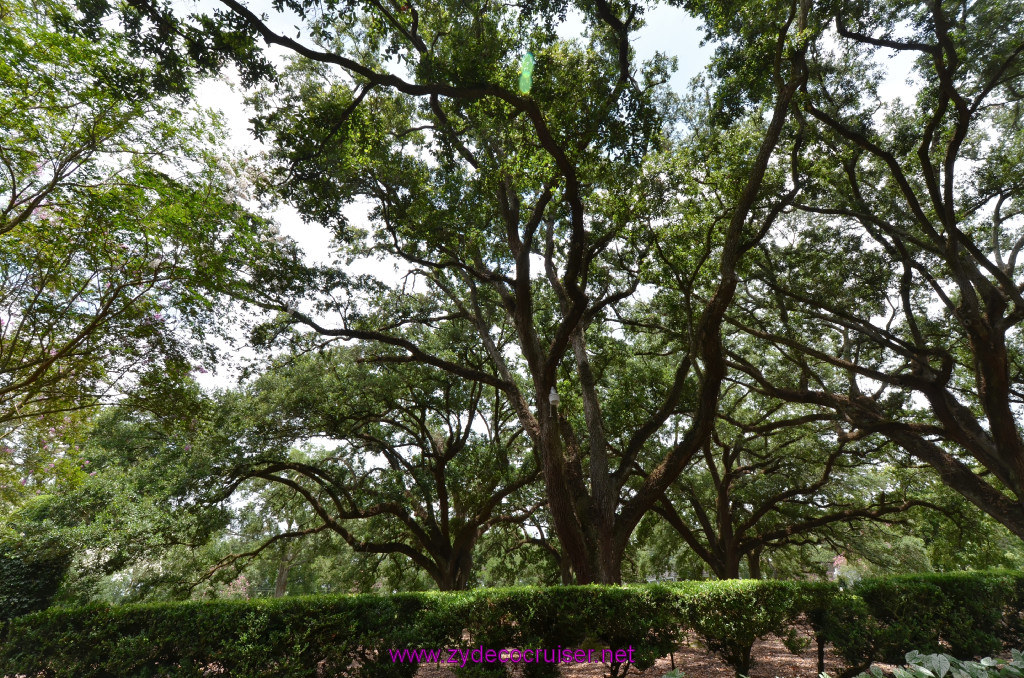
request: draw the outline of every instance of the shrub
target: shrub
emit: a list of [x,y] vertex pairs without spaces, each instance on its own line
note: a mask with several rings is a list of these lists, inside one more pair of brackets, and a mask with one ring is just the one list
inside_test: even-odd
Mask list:
[[881,660],[890,663],[900,663],[909,649],[914,648],[933,653],[941,652],[940,633],[943,620],[951,611],[949,601],[940,588],[926,578],[914,575],[862,579],[852,589],[867,605],[871,616],[876,623],[872,625],[876,650]]
[[70,564],[71,557],[69,552],[56,549],[43,553],[30,553],[12,543],[0,539],[0,622],[22,615],[44,609],[49,605],[60,585]]
[[686,624],[701,636],[708,647],[735,669],[737,677],[749,673],[753,643],[758,639],[772,633],[782,636],[795,622],[803,601],[798,583],[766,580],[732,580],[711,582],[688,582],[678,586],[685,599]]
[[853,675],[867,668],[879,655],[877,648],[877,620],[872,617],[867,603],[860,597],[851,593],[839,593],[827,602],[816,628],[819,643],[830,642],[849,668],[842,674],[843,678]]
[[868,667],[872,661],[883,661],[889,663],[901,663],[906,653],[917,647],[934,653],[941,650],[940,640],[944,619],[951,613],[951,605],[942,588],[924,575],[901,576],[861,579],[848,592],[836,596],[828,603],[822,621],[821,634],[823,639],[831,643],[850,668],[842,676],[850,676]]
[[[679,593],[666,586],[649,585],[634,587],[605,589],[601,596],[592,595],[593,602],[591,627],[602,644],[612,649],[626,648],[630,646],[634,649],[635,667],[642,671],[653,665],[656,660],[668,654],[680,644],[685,620],[685,603]],[[616,676],[622,667],[612,663],[612,676]]]
[[[470,647],[499,648],[553,647],[578,645],[585,637],[586,625],[586,609],[581,609],[579,587],[554,587],[550,589],[533,589],[526,587],[500,589],[488,589],[459,594],[466,602],[463,620],[470,635]],[[505,675],[505,665],[496,664],[470,664],[457,670],[461,676]],[[530,676],[557,676],[557,665],[533,664],[524,666]]]
[[211,665],[230,676],[260,677],[264,676],[299,677],[317,676],[319,671],[338,676],[413,676],[417,667],[415,663],[393,663],[387,657],[388,648],[406,647],[422,638],[439,645],[452,644],[435,616],[421,614],[427,597],[419,594],[399,594],[391,596],[356,596],[171,603],[117,607],[95,606],[73,609],[52,609],[10,621],[0,657],[0,673],[82,677],[171,675],[178,676],[201,676]]
[[924,575],[923,579],[939,588],[948,604],[939,622],[939,636],[950,645],[950,655],[960,659],[969,659],[994,653],[1002,649],[1001,629],[1006,611],[1012,608],[1016,578],[1010,573],[989,572],[977,573],[959,572],[946,574]]
[[[678,645],[683,622],[679,595],[668,587],[654,586],[619,587],[584,586],[557,586],[544,588],[527,587],[500,589],[487,589],[459,594],[466,602],[463,612],[472,647],[482,645],[486,648],[544,648],[549,649],[587,646],[593,649],[633,647],[636,668],[647,668]],[[558,663],[531,663],[523,665],[525,675],[531,677],[559,675]],[[474,664],[457,670],[462,675],[483,675],[504,674],[505,666],[498,664]],[[613,676],[625,667],[614,664],[610,667]]]
[[[686,582],[671,585],[527,587],[470,591],[309,597],[50,609],[10,619],[0,629],[0,675],[74,676],[84,678],[104,676],[200,676],[215,666],[221,675],[247,678],[309,676],[410,677],[417,669],[415,662],[395,663],[387,653],[392,649],[476,648],[632,648],[636,668],[644,669],[676,647],[683,632],[695,632],[740,675],[750,670],[752,643],[770,633],[785,637],[805,618],[814,628],[819,644],[830,641],[850,668],[843,674],[850,677],[878,660],[897,662],[914,647],[931,651],[945,641],[963,659],[972,651],[986,650],[1019,632],[1024,573],[995,572],[865,579],[846,592],[829,583],[762,581]],[[461,675],[504,676],[509,664],[472,662],[457,670]],[[520,664],[529,678],[557,675],[558,664]],[[611,665],[612,676],[620,674],[626,665]]]
[[820,640],[831,642],[850,668],[844,675],[852,675],[866,668],[873,661],[900,663],[908,651],[916,649],[932,653],[943,651],[945,642],[954,658],[967,659],[991,653],[1020,640],[1020,614],[1024,579],[1020,573],[998,571],[908,575],[860,580],[849,591],[829,599],[815,626]]
[[[797,591],[798,599],[797,606],[803,612],[804,620],[813,629],[817,647],[817,673],[824,673],[824,657],[826,641],[822,632],[824,625],[827,611],[832,601],[839,595],[840,591],[837,584],[832,582],[803,582]],[[785,639],[786,647],[795,654],[798,650],[792,638],[793,629],[790,630],[791,635]]]
[[1018,648],[1024,647],[1024,572],[1014,571],[997,571],[992,573],[1005,577],[1009,580],[1007,604],[1003,611],[1003,616],[996,633],[997,637],[1003,642],[1004,646]]

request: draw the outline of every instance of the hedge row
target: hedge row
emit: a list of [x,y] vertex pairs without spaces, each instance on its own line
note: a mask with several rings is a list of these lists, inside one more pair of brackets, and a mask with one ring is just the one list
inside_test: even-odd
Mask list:
[[[636,668],[645,668],[680,645],[685,633],[693,633],[741,674],[748,673],[754,640],[772,633],[795,641],[794,626],[809,623],[821,646],[831,642],[854,674],[876,660],[901,662],[908,650],[945,651],[962,658],[980,656],[1023,641],[1024,572],[984,572],[868,579],[845,591],[829,583],[762,581],[691,582],[618,587],[601,586],[489,589],[458,593],[416,593],[314,597],[51,609],[15,618],[0,627],[0,675],[100,677],[197,676],[212,675],[251,678],[267,676],[413,676],[416,663],[394,663],[387,650],[413,648],[632,648]],[[456,670],[463,676],[503,675],[507,665],[470,662]],[[557,676],[558,664],[524,663],[525,676]],[[612,676],[621,673],[627,666],[612,664]]]
[[863,580],[850,590],[828,597],[814,614],[815,630],[820,638],[832,644],[854,672],[867,668],[872,661],[902,664],[906,654],[915,650],[928,653],[947,652],[956,658],[967,659],[988,655],[1007,647],[1020,648],[1024,642],[1024,572],[997,572],[965,573],[898,576]]

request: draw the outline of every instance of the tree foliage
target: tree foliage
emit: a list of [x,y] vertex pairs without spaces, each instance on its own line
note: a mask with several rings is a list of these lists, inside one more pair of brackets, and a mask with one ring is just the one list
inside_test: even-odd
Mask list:
[[[83,142],[93,187],[65,181],[59,153],[41,175],[12,150],[10,236],[81,222],[119,235],[97,247],[97,234],[34,251],[6,240],[22,331],[8,341],[13,389],[32,398],[12,404],[86,403],[113,370],[158,347],[166,357],[160,369],[179,378],[191,367],[184,346],[161,324],[168,306],[200,332],[215,310],[194,291],[209,288],[262,311],[249,338],[275,358],[261,376],[203,411],[197,430],[165,430],[156,451],[179,484],[162,495],[210,507],[247,492],[289,527],[247,516],[251,532],[220,565],[277,554],[279,580],[303,538],[334,532],[356,553],[406,557],[442,588],[464,588],[481,572],[472,552],[485,546],[486,579],[508,578],[513,557],[561,581],[616,583],[670,557],[660,516],[717,576],[758,575],[762,553],[797,559],[824,545],[866,557],[896,543],[921,562],[935,535],[966,525],[962,506],[937,492],[911,458],[928,464],[949,487],[1023,537],[1024,447],[1020,426],[1021,218],[1019,208],[1021,38],[1019,2],[686,2],[717,49],[708,71],[684,97],[666,89],[671,63],[661,55],[639,64],[629,42],[643,23],[644,5],[628,2],[328,2],[281,0],[264,16],[237,0],[222,0],[213,12],[187,15],[164,3],[139,0],[120,7],[82,1],[82,16],[61,18],[75,64],[107,63],[89,45],[130,45],[153,62],[120,70],[108,97],[102,71],[80,95],[148,121],[115,152]],[[256,188],[263,199],[284,201],[331,232],[337,256],[331,264],[306,264],[295,244],[257,238],[261,224],[238,207],[212,156],[192,137],[191,117],[165,118],[164,92],[186,92],[194,76],[230,64],[238,67],[254,108],[253,132],[268,148]],[[125,309],[91,353],[57,319],[110,297]],[[139,152],[157,131],[203,169],[183,180]],[[884,97],[880,56],[896,53],[914,58],[910,97]],[[582,40],[562,40],[555,28],[573,8],[588,26]],[[353,271],[357,259],[401,266],[401,281]],[[59,135],[66,95],[55,95],[56,131],[26,122],[47,159],[46,133]],[[80,391],[44,390],[72,370],[87,377]],[[531,88],[517,86],[525,52],[534,60]],[[341,442],[335,449],[293,445],[321,435]],[[271,62],[259,42],[287,50],[286,64]],[[295,35],[277,28],[286,10],[300,17]],[[902,540],[895,524],[919,527],[925,536]],[[110,12],[120,13],[124,35],[103,26]],[[366,224],[350,218],[356,205],[370,206]],[[117,159],[130,175],[100,171]]]
[[61,2],[5,2],[0,17],[0,209],[0,436],[0,502],[5,505],[64,486],[71,469],[88,464],[79,447],[86,410],[132,392],[141,397],[167,396],[187,382],[190,372],[212,366],[216,352],[208,339],[221,332],[228,305],[220,291],[234,284],[236,261],[242,251],[271,248],[255,239],[265,223],[241,206],[246,184],[242,163],[219,153],[224,134],[219,117],[181,98],[168,98],[155,89],[156,68],[147,60],[130,58],[124,37],[106,28],[82,37],[67,30],[74,20],[73,9]]
[[[226,476],[234,487],[250,480],[281,488],[276,490],[308,505],[310,515],[299,520],[292,531],[273,536],[272,541],[327,530],[339,534],[356,552],[400,555],[410,559],[444,589],[464,589],[471,581],[474,548],[482,535],[495,524],[521,521],[539,506],[530,507],[525,489],[537,479],[537,463],[504,400],[492,389],[478,383],[441,379],[433,372],[414,365],[393,365],[380,356],[363,356],[360,351],[338,347],[316,357],[298,358],[264,374],[253,386],[243,407],[256,412],[250,432],[238,431],[229,438],[241,447]],[[308,439],[319,435],[336,441],[336,449],[300,453],[290,448],[290,439]],[[454,361],[469,365],[481,360],[442,335],[432,341]],[[252,445],[261,434],[267,436],[267,448]]]
[[[539,455],[552,523],[579,582],[618,582],[625,548],[636,526],[710,435],[724,368],[720,326],[736,288],[738,263],[784,207],[763,188],[777,154],[800,144],[787,122],[796,93],[805,75],[802,58],[813,23],[810,4],[780,5],[760,20],[756,42],[772,56],[772,85],[757,102],[762,108],[724,127],[705,127],[709,142],[730,149],[711,170],[733,175],[718,191],[723,201],[699,256],[667,294],[694,294],[686,275],[702,275],[698,302],[671,319],[670,363],[651,387],[651,403],[636,417],[620,417],[605,379],[630,369],[616,364],[602,374],[592,355],[598,343],[624,360],[633,360],[626,341],[607,334],[607,318],[632,318],[640,287],[658,276],[648,265],[656,247],[701,226],[683,218],[666,229],[654,227],[677,187],[648,162],[666,146],[675,117],[664,59],[636,65],[628,40],[640,23],[641,7],[600,2],[582,8],[591,31],[585,44],[558,39],[552,24],[560,6],[406,5],[330,6],[313,14],[313,3],[284,3],[307,20],[298,37],[281,34],[241,3],[227,0],[223,11],[189,20],[164,14],[147,4],[156,28],[171,26],[179,43],[201,51],[212,46],[195,38],[200,27],[217,45],[231,45],[246,74],[262,73],[268,65],[252,49],[256,39],[284,47],[300,58],[257,96],[256,134],[272,144],[273,189],[312,220],[328,225],[348,253],[395,257],[414,269],[428,296],[379,294],[354,280],[343,280],[345,287],[311,289],[268,277],[247,298],[325,336],[356,339],[383,350],[402,349],[408,359],[501,391]],[[445,359],[396,330],[442,320],[461,331],[471,331],[488,353],[488,369],[474,369]],[[343,210],[357,198],[372,201],[372,230],[363,237],[347,225]],[[650,443],[673,416],[688,429],[677,445],[652,457]],[[515,90],[515,66],[526,49],[538,63],[528,96]],[[552,390],[564,394],[566,405],[555,411],[547,402]],[[496,350],[501,336],[515,339],[509,354]],[[637,464],[643,467],[643,479],[627,490]],[[299,310],[302,297],[316,301],[313,309]],[[397,73],[384,65],[390,56],[400,65]],[[757,149],[752,158],[743,152],[741,141]],[[693,194],[701,191],[697,182],[683,182]],[[693,151],[712,156],[706,145]]]
[[[734,364],[749,375],[751,388],[792,401],[832,408],[844,420],[843,440],[880,434],[934,468],[946,484],[1020,536],[1024,536],[1019,325],[1024,316],[1019,256],[1023,244],[1020,213],[1021,79],[1024,75],[1024,34],[1011,18],[1024,11],[1020,3],[864,3],[838,4],[831,10],[835,47],[818,49],[800,101],[808,129],[807,151],[819,159],[814,165],[794,169],[792,181],[803,188],[793,212],[760,250],[734,317],[735,325],[759,340],[753,353],[735,352]],[[885,72],[874,60],[892,54],[907,55],[914,65],[908,97],[893,97],[882,91]]]

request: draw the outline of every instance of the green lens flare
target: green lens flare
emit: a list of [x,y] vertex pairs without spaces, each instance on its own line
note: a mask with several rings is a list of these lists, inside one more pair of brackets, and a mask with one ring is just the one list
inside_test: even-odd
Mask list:
[[521,65],[519,83],[519,89],[522,94],[528,94],[532,86],[532,76],[534,65],[534,57],[531,52],[526,52],[522,58]]

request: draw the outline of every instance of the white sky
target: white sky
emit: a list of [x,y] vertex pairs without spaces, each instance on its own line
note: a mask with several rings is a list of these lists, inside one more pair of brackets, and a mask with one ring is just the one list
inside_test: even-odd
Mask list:
[[[712,54],[712,48],[699,46],[703,36],[699,22],[677,7],[661,5],[645,14],[646,26],[635,35],[634,46],[639,61],[649,59],[657,52],[676,57],[679,68],[670,82],[674,90],[681,93],[685,91],[690,80],[705,68]],[[258,153],[261,149],[252,136],[249,120],[252,114],[243,103],[244,93],[241,88],[230,84],[227,78],[207,81],[197,91],[199,105],[222,111],[229,134],[229,150],[237,152]],[[282,206],[273,213],[283,234],[296,240],[310,259],[325,262],[332,258],[331,234],[320,225],[304,223],[295,210],[287,206]],[[908,55],[893,55],[883,49],[878,55],[880,62],[885,64],[889,76],[881,89],[882,99],[910,98],[915,90],[906,83],[911,64]],[[274,11],[268,0],[257,0],[247,5],[257,12],[266,12],[271,18],[270,25],[274,29],[290,33],[302,22]],[[196,375],[204,387],[232,387],[236,381],[232,375],[222,369],[218,372]],[[558,31],[563,38],[580,37],[584,28],[579,14],[571,14]],[[209,0],[177,0],[176,5],[184,11],[206,10],[218,4]],[[356,272],[372,272],[387,280],[388,266],[382,271],[381,263],[369,261],[354,267]],[[347,215],[357,225],[365,223],[366,207],[354,206]],[[281,58],[286,52],[276,48],[269,54]]]

